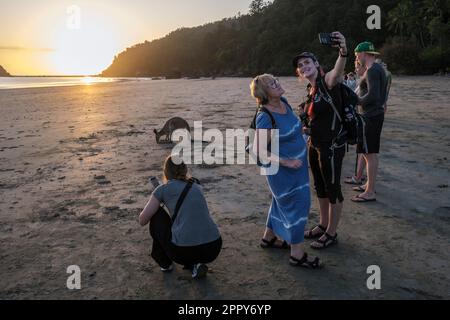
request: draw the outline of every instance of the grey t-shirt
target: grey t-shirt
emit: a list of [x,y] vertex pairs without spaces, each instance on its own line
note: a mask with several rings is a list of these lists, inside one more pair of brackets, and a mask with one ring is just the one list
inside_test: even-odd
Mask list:
[[[195,246],[211,242],[217,240],[220,236],[219,230],[210,215],[205,198],[200,185],[194,183],[188,193],[184,201],[179,210],[178,215],[172,227],[172,243],[178,246]],[[165,204],[169,211],[171,216],[173,216],[177,202],[187,182],[179,180],[169,180],[168,183],[159,186],[153,191],[153,196],[161,202]]]
[[384,113],[384,107],[386,100],[387,81],[386,74],[382,66],[377,63],[373,63],[373,65],[367,70],[363,79],[367,85],[367,93],[361,96],[360,97],[360,104],[364,115],[368,117],[379,115]]
[[[359,96],[365,96],[363,95],[367,94],[367,84],[364,78],[362,79],[360,79],[359,83],[355,91],[355,93]],[[363,114],[363,111],[361,105],[358,105],[357,109],[359,114]]]

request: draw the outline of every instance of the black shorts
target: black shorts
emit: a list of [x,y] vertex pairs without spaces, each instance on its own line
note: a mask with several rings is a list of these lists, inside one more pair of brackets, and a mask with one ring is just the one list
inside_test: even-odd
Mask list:
[[319,198],[328,198],[331,204],[335,204],[337,200],[340,202],[344,201],[340,183],[342,164],[345,153],[345,145],[340,146],[342,147],[332,149],[330,144],[321,144],[314,146],[310,142],[308,155],[311,170],[314,180],[314,184],[318,199]]
[[373,117],[364,118],[366,123],[365,130],[364,138],[357,146],[357,153],[368,154],[372,154],[379,153],[380,147],[380,143],[381,133],[383,125],[384,119],[384,113]]

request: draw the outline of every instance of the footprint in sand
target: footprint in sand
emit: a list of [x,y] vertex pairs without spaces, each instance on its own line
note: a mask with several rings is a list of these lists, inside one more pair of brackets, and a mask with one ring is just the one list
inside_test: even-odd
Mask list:
[[105,214],[109,214],[120,210],[120,207],[116,206],[110,206],[108,207],[104,207],[103,209],[103,213]]
[[99,175],[101,176],[94,176],[94,180],[98,183],[96,184],[103,185],[109,184],[112,182],[108,180],[107,180],[105,176],[103,175]]
[[120,202],[123,204],[131,204],[136,203],[136,200],[135,200],[131,198],[126,198],[128,199],[124,199]]
[[105,215],[109,215],[113,219],[134,219],[140,211],[138,208],[128,209],[121,208],[117,206],[109,206],[103,208],[102,213]]

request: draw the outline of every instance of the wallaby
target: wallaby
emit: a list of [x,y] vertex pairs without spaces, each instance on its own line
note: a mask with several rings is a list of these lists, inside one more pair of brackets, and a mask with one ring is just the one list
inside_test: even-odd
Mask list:
[[[186,120],[183,119],[179,117],[173,117],[166,122],[163,128],[159,131],[155,129],[153,130],[156,136],[156,140],[158,144],[165,143],[170,143],[172,142],[171,138],[174,131],[178,129],[187,129],[190,133],[190,129],[189,125]],[[161,139],[164,135],[165,139]]]

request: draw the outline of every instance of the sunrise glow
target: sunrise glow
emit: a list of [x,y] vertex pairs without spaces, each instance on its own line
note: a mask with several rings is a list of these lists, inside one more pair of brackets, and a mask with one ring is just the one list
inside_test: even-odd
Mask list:
[[30,0],[17,0],[2,3],[0,13],[0,63],[11,75],[93,75],[98,75],[112,63],[115,56],[133,45],[163,37],[177,28],[194,26],[221,19],[247,10],[250,1],[232,0],[222,3],[210,0],[174,1],[167,2],[154,0],[133,0],[128,3],[120,1],[100,0],[55,1],[49,0],[36,1]]

